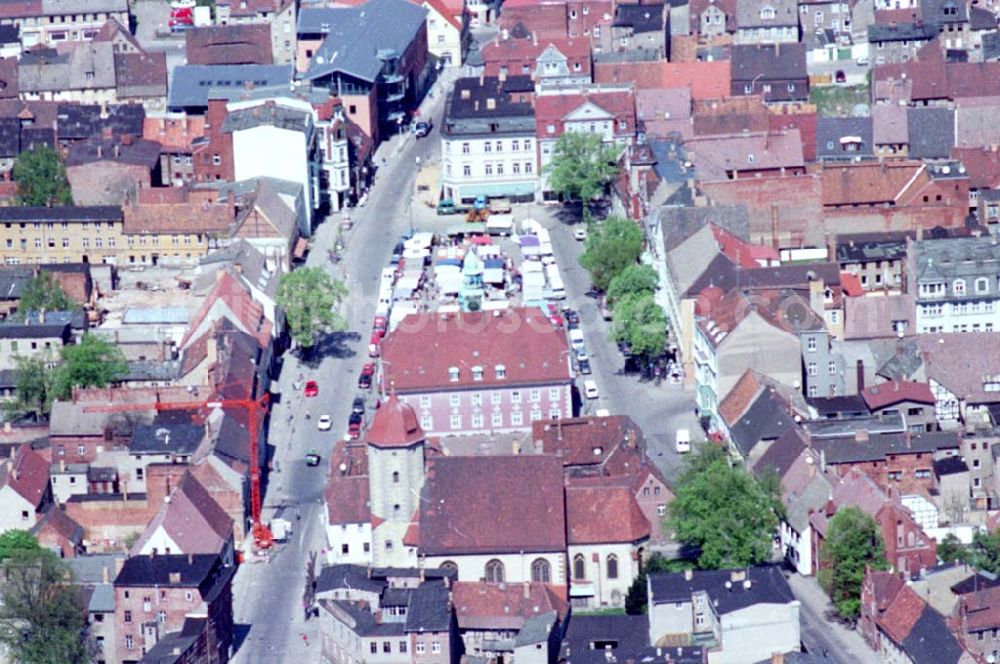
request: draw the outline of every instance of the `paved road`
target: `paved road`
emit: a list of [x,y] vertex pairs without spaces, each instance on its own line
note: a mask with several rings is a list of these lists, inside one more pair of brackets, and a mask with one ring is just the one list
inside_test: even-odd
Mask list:
[[801,639],[807,650],[814,654],[824,654],[843,664],[878,664],[880,658],[865,643],[859,632],[847,628],[840,624],[827,621],[824,617],[826,611],[832,608],[828,598],[819,586],[815,578],[794,574],[788,579],[794,596],[801,601],[800,614]]
[[[278,471],[272,474],[265,500],[265,519],[280,505],[302,514],[290,543],[278,546],[270,563],[247,564],[240,568],[236,579],[234,604],[236,623],[250,627],[234,661],[238,664],[271,664],[277,661],[317,661],[318,637],[315,622],[303,622],[302,599],[308,551],[322,551],[324,542],[321,524],[322,496],[327,470],[325,463],[334,442],[344,432],[356,389],[357,376],[367,357],[367,343],[373,317],[380,271],[388,262],[393,245],[410,224],[406,211],[408,197],[399,193],[412,191],[418,157],[424,162],[435,157],[441,146],[436,133],[422,140],[396,137],[380,148],[379,157],[385,156],[388,162],[380,170],[365,207],[350,211],[356,226],[342,236],[347,245],[346,258],[338,265],[329,264],[327,253],[340,233],[339,215],[334,215],[318,228],[307,265],[325,267],[334,276],[344,279],[351,294],[343,309],[349,329],[324,343],[321,361],[301,363],[293,353],[286,353],[278,385],[283,396],[273,409],[269,439],[275,447],[275,460]],[[306,400],[291,386],[299,372],[320,383],[320,396]],[[438,126],[443,96],[437,93],[424,105],[424,114],[430,113]],[[311,448],[321,452],[325,462],[318,467],[306,467],[303,456]],[[318,432],[316,422],[321,414],[330,414],[335,425],[332,432]]]
[[577,262],[585,244],[573,239],[574,226],[565,223],[558,217],[559,207],[531,206],[518,209],[519,217],[532,216],[550,230],[554,250],[567,293],[569,306],[579,311],[586,344],[593,371],[592,379],[598,384],[600,395],[598,400],[584,404],[585,412],[593,413],[597,408],[606,408],[613,414],[626,414],[633,418],[645,433],[651,457],[670,480],[674,478],[682,460],[674,448],[676,428],[688,428],[695,437],[700,430],[694,411],[694,394],[692,389],[664,381],[658,386],[649,381],[640,381],[638,374],[623,374],[624,357],[609,337],[611,323],[604,321],[594,300],[583,295],[591,286],[589,275]]

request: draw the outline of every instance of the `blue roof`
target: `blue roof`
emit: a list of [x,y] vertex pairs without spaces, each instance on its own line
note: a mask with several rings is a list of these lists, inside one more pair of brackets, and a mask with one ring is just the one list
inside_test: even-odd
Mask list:
[[168,306],[164,307],[148,307],[138,308],[130,307],[124,312],[123,323],[128,324],[186,324],[189,320],[189,314],[187,308],[180,306]]
[[235,98],[249,83],[256,87],[280,85],[288,86],[292,79],[293,73],[292,65],[257,65],[184,65],[176,67],[171,78],[168,105],[171,109],[182,109],[188,107],[207,107],[209,98]]
[[424,24],[428,10],[407,0],[370,0],[363,5],[343,8],[305,8],[300,11],[297,29],[299,33],[326,33],[323,43],[314,55],[304,78],[310,80],[336,73],[342,73],[364,81],[375,82],[384,64],[378,56],[401,57]]

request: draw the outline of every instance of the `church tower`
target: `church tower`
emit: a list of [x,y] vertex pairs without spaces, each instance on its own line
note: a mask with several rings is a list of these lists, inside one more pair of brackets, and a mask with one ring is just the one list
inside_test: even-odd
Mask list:
[[419,508],[421,491],[424,481],[424,454],[425,436],[413,408],[400,401],[393,392],[384,404],[377,410],[366,436],[373,535],[373,562],[375,566],[390,566],[395,567],[416,566],[416,547],[403,544],[407,532]]

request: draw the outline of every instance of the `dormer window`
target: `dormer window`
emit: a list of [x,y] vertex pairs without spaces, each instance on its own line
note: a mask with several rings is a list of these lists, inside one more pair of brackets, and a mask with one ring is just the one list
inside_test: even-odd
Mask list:
[[987,278],[978,278],[975,282],[975,291],[978,293],[984,293],[988,292],[989,288],[989,282]]
[[966,292],[966,283],[964,279],[958,279],[953,282],[953,293],[956,295],[964,295]]
[[459,379],[459,375],[460,375],[458,367],[449,367],[448,371],[449,375],[449,380],[452,382],[457,382]]
[[505,379],[506,375],[506,368],[504,364],[499,364],[495,366],[496,379]]
[[472,371],[473,381],[483,381],[483,366],[473,366]]
[[774,8],[766,5],[760,9],[760,18],[763,20],[773,20],[776,16],[776,12]]

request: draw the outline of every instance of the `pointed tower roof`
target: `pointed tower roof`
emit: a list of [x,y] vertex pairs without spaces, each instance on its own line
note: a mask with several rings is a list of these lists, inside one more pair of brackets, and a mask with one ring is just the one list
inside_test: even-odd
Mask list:
[[366,442],[370,445],[381,448],[402,447],[408,447],[424,440],[426,435],[420,426],[413,408],[399,400],[393,391],[385,402],[376,412],[366,437]]

